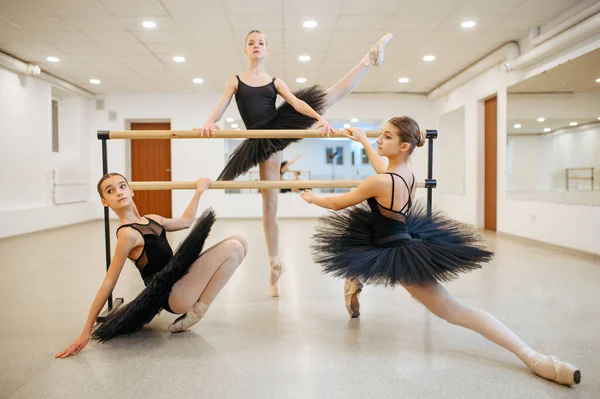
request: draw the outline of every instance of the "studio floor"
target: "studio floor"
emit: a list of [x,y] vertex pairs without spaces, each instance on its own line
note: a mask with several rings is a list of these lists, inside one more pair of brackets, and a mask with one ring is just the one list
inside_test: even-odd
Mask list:
[[[495,315],[538,351],[555,355],[578,366],[582,373],[582,384],[567,388],[535,376],[515,356],[472,332],[449,324],[430,314],[402,288],[365,287],[361,297],[361,318],[350,320],[343,305],[343,282],[322,274],[311,259],[308,247],[315,220],[283,219],[281,223],[282,254],[287,270],[283,277],[280,299],[268,296],[268,264],[260,220],[218,220],[208,245],[236,233],[248,238],[249,255],[199,324],[186,333],[170,334],[166,329],[175,317],[164,311],[140,332],[103,344],[91,343],[78,356],[56,361],[53,355],[70,343],[80,332],[105,270],[104,257],[103,222],[97,221],[1,240],[0,297],[0,398],[432,398],[599,398],[600,390],[600,261],[513,238],[484,233],[489,247],[497,253],[494,261],[483,269],[461,277],[446,286],[464,304],[479,307]],[[115,290],[116,296],[131,300],[144,286],[134,265],[128,262]],[[185,235],[183,231],[168,236],[174,247]]]

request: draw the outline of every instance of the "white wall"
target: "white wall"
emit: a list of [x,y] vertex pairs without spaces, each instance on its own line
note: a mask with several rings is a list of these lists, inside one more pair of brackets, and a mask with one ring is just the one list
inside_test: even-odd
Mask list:
[[68,164],[87,169],[89,164],[90,100],[68,95],[62,95],[59,113],[61,116],[59,129],[60,153],[52,153],[52,116],[51,109],[52,89],[51,85],[36,78],[19,75],[12,72],[0,69],[0,238],[8,236],[75,223],[95,218],[92,203],[83,203],[68,205],[54,205],[52,201],[51,175],[53,169]]
[[483,101],[492,96],[498,96],[498,155],[498,176],[497,231],[512,234],[593,253],[600,254],[600,245],[597,237],[600,237],[600,208],[592,206],[543,203],[537,201],[515,200],[507,199],[506,188],[507,166],[507,87],[529,77],[533,76],[576,57],[600,47],[600,33],[573,47],[569,48],[526,71],[504,72],[497,68],[493,68],[457,88],[435,102],[437,114],[441,115],[465,105],[465,195],[438,194],[434,197],[437,207],[444,209],[453,217],[476,226],[483,227],[483,148]]
[[[201,126],[218,102],[220,95],[216,94],[194,94],[119,95],[105,96],[105,110],[93,112],[93,122],[94,130],[121,130],[127,128],[127,121],[170,120],[172,130],[186,130]],[[378,118],[384,120],[396,116],[409,115],[415,118],[423,128],[438,128],[432,105],[424,96],[412,95],[371,95],[355,94],[343,100],[327,112],[326,118],[347,118],[351,116],[368,119]],[[215,179],[224,166],[225,143],[222,139],[180,139],[171,141],[172,181],[190,181],[202,176],[206,176]],[[202,206],[213,206],[221,217],[261,217],[261,197],[255,194],[226,194],[222,191],[210,190],[202,200]],[[323,210],[317,207],[306,204],[296,195],[285,195],[280,198],[279,213],[280,217],[312,217],[322,214]],[[109,170],[129,174],[130,168],[129,146],[125,140],[108,141],[109,151]],[[96,140],[91,142],[92,180],[97,181],[101,175],[101,149],[100,142]],[[191,197],[191,191],[173,191],[173,211],[175,215],[182,213]],[[413,167],[417,176],[424,179],[426,167],[426,151],[416,151],[413,157]],[[223,119],[230,117],[239,118],[235,104],[231,104]],[[109,111],[117,111],[117,120],[113,121],[108,120]],[[303,163],[302,158],[298,162],[299,167]],[[96,215],[101,217],[101,208]],[[330,169],[326,168],[325,173],[330,173]]]

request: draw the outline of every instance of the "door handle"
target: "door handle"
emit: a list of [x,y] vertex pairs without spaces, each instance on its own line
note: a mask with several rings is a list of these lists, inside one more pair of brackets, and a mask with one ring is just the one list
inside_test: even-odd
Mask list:
[[168,168],[164,170],[167,172],[171,172],[171,170],[172,169]]

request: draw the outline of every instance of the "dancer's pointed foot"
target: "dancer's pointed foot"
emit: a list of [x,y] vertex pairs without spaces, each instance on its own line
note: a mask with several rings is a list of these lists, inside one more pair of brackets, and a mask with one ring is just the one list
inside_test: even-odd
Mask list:
[[271,257],[270,260],[270,295],[273,297],[279,297],[280,291],[279,280],[281,275],[284,271],[284,266],[279,257]]
[[175,333],[184,331],[190,328],[199,322],[203,317],[208,309],[208,305],[205,304],[199,301],[197,301],[194,305],[189,311],[184,314],[180,316],[169,326],[169,330],[171,333]]
[[364,285],[357,279],[352,279],[348,278],[345,282],[344,288],[345,300],[345,305],[348,312],[351,318],[356,318],[360,316],[360,304],[358,299]]
[[373,66],[380,67],[384,62],[384,50],[389,41],[395,36],[391,33],[388,33],[380,39],[363,58],[362,64],[369,68]]
[[581,380],[581,374],[579,369],[570,363],[564,362],[553,356],[547,356],[536,352],[530,348],[524,348],[519,351],[518,355],[533,372],[542,377],[560,384],[567,385],[572,385],[579,384]]

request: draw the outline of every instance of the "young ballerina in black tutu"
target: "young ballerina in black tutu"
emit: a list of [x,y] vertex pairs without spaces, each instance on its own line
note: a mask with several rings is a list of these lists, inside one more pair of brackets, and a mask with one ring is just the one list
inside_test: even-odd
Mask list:
[[[264,63],[269,53],[266,35],[254,29],[246,35],[244,51],[249,60],[248,70],[239,75],[233,76],[227,81],[222,98],[216,108],[200,130],[202,135],[211,135],[220,128],[216,123],[222,116],[234,95],[241,116],[247,129],[307,129],[314,125],[318,128],[323,128],[323,134],[328,136],[332,131],[331,126],[321,115],[330,107],[352,92],[373,66],[380,67],[384,61],[384,49],[393,36],[389,33],[382,37],[354,68],[334,85],[326,90],[319,86],[312,86],[292,93],[282,79],[270,76],[266,71]],[[232,180],[259,164],[260,180],[280,180],[280,152],[298,139],[246,139],[232,154],[217,180]],[[272,296],[279,296],[279,279],[285,268],[279,256],[279,230],[277,218],[278,189],[262,189],[261,193],[263,201],[263,224],[270,265],[270,292]],[[278,93],[286,102],[276,108],[276,100]]]
[[[69,346],[54,357],[65,358],[78,353],[85,348],[90,338],[105,342],[118,335],[133,332],[152,320],[161,309],[180,315],[169,327],[170,332],[180,332],[192,327],[202,318],[217,295],[229,280],[246,255],[246,240],[239,236],[230,236],[202,253],[203,246],[215,220],[215,213],[210,209],[203,213],[188,236],[180,245],[174,254],[166,238],[166,231],[176,231],[191,227],[196,214],[200,197],[209,186],[211,180],[204,178],[198,180],[195,194],[181,218],[165,218],[158,215],[140,215],[133,200],[134,193],[130,188],[125,177],[114,172],[102,177],[97,186],[103,205],[112,209],[119,216],[120,225],[117,231],[118,242],[106,276],[94,300],[82,332]],[[94,329],[96,319],[115,286],[127,258],[133,261],[139,270],[146,287],[134,300],[110,315]]]
[[[513,353],[538,375],[564,385],[578,384],[581,378],[580,371],[573,365],[536,352],[497,319],[485,311],[460,304],[440,282],[452,280],[460,274],[480,267],[491,259],[493,254],[482,247],[480,237],[467,226],[436,213],[429,217],[422,206],[413,203],[415,179],[408,165],[408,160],[415,147],[423,146],[425,138],[417,123],[409,117],[397,117],[387,121],[377,141],[378,151],[373,150],[362,129],[349,129],[344,135],[363,145],[377,174],[363,181],[358,188],[340,196],[317,197],[309,189],[300,195],[308,202],[329,209],[342,211],[320,218],[312,243],[314,261],[323,267],[325,272],[346,279],[346,307],[352,318],[359,315],[358,295],[362,287],[361,282],[392,286],[399,284],[437,316],[449,322],[472,330]],[[368,205],[357,205],[366,201]]]

